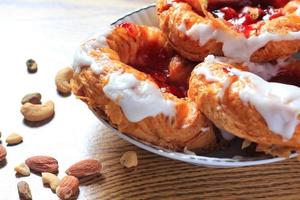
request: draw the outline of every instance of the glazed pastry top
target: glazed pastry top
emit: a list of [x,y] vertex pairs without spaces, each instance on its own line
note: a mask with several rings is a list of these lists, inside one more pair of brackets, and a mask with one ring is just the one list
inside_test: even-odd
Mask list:
[[[217,96],[222,100],[225,90],[230,89],[233,93],[237,93],[244,104],[254,106],[264,119],[266,122],[270,130],[287,140],[292,138],[296,128],[300,121],[299,119],[300,111],[300,88],[292,85],[280,84],[282,83],[267,82],[255,74],[232,67],[228,62],[223,63],[222,59],[211,55],[206,58],[204,63],[199,64],[193,72],[198,75],[203,75],[208,82],[217,82],[222,84],[224,86]],[[212,64],[222,64],[222,69],[213,71],[211,67]]]

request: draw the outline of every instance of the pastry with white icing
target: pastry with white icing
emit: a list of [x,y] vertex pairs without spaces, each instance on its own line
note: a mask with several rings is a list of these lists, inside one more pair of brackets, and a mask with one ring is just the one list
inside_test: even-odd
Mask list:
[[210,121],[197,109],[196,104],[186,97],[187,82],[194,65],[188,61],[176,55],[174,51],[168,44],[166,39],[160,29],[127,23],[123,23],[111,28],[104,34],[91,38],[80,47],[75,56],[73,65],[75,72],[72,82],[72,87],[74,94],[87,104],[99,117],[103,118],[120,131],[124,133],[150,143],[167,148],[175,150],[192,149],[199,149],[208,150],[213,148],[216,143],[215,136]]
[[188,93],[189,98],[193,99],[200,109],[216,126],[229,132],[236,136],[258,144],[257,150],[272,154],[273,155],[288,156],[291,151],[300,150],[300,97],[299,76],[298,79],[298,85],[292,85],[275,82],[269,82],[254,74],[246,70],[250,69],[244,66],[239,66],[223,59],[210,55],[193,70],[190,81],[190,85]]
[[225,1],[211,0],[157,0],[157,11],[160,22],[160,26],[174,49],[185,58],[195,61],[202,61],[207,55],[211,55],[223,56],[245,62],[265,62],[287,57],[292,55],[300,50],[300,0],[283,0],[279,1],[265,0],[229,0]]

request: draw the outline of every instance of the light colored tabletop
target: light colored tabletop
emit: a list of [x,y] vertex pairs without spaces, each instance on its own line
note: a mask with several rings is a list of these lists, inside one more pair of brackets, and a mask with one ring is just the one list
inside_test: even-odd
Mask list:
[[[300,199],[300,163],[294,160],[289,160],[273,164],[255,167],[228,169],[215,169],[196,166],[158,156],[140,149],[117,137],[113,132],[98,121],[85,105],[73,96],[62,97],[57,94],[54,83],[54,76],[59,69],[66,66],[70,66],[73,54],[78,45],[102,26],[107,25],[130,10],[136,9],[154,2],[154,0],[64,0],[0,0],[0,50],[1,56],[0,89],[1,93],[0,108],[0,130],[4,139],[9,134],[13,132],[21,134],[24,138],[24,142],[16,146],[6,147],[8,152],[7,161],[0,164],[0,200],[11,200],[18,199],[16,185],[18,181],[25,180],[29,183],[34,199],[41,200],[58,199],[49,189],[44,187],[40,176],[33,174],[28,177],[16,177],[13,168],[30,156],[37,155],[47,155],[55,157],[59,161],[60,170],[59,177],[63,177],[65,169],[73,163],[85,158],[93,158],[98,159],[104,164],[102,175],[95,178],[82,181],[80,191],[79,199],[226,199]],[[31,127],[23,123],[23,119],[20,110],[22,96],[30,92],[41,92],[44,101],[51,100],[55,101],[56,111],[55,116],[49,123],[36,127]],[[138,152],[139,164],[137,168],[133,170],[124,169],[119,163],[120,156],[129,149]],[[25,63],[30,57],[37,61],[39,68],[37,74],[27,74]]]

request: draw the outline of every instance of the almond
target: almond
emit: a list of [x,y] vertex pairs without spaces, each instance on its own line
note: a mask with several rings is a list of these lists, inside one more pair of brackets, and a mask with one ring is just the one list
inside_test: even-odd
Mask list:
[[59,185],[56,190],[56,193],[59,198],[63,200],[71,199],[77,195],[78,195],[79,189],[79,181],[76,177],[72,176],[65,176],[61,181]]
[[66,171],[66,175],[67,174],[71,176],[74,176],[78,178],[86,177],[87,176],[99,174],[101,171],[102,167],[101,163],[97,160],[93,159],[87,159],[78,162],[69,167]]
[[127,168],[136,167],[138,165],[138,161],[137,154],[135,151],[128,151],[124,153],[120,159],[120,161],[121,165]]
[[42,180],[43,184],[49,185],[52,190],[52,191],[56,191],[56,189],[58,186],[60,182],[59,178],[54,174],[46,172],[43,172],[42,175]]
[[23,137],[21,135],[14,133],[10,134],[6,139],[6,143],[9,145],[15,145],[21,143],[23,141]]
[[4,160],[6,158],[7,152],[4,146],[0,144],[0,162]]
[[25,200],[31,200],[32,198],[31,191],[27,182],[23,181],[20,181],[17,185],[19,196],[20,199]]
[[58,172],[58,162],[55,158],[48,156],[35,156],[28,158],[25,162],[25,164],[32,170],[40,173],[45,172],[54,173],[54,174]]
[[17,165],[14,169],[17,173],[18,174],[25,176],[29,176],[30,174],[30,170],[28,166],[24,163],[20,163],[22,164]]

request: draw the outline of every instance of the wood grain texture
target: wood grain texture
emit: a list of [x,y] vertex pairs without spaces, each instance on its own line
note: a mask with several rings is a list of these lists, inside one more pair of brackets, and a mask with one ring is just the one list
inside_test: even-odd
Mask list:
[[[42,185],[41,177],[33,174],[29,177],[16,177],[13,168],[28,157],[35,155],[49,155],[55,157],[59,161],[60,167],[59,177],[63,177],[65,169],[75,162],[85,158],[95,158],[101,160],[104,166],[102,175],[95,178],[87,178],[82,181],[79,199],[97,200],[102,199],[234,199],[300,199],[300,165],[295,159],[263,166],[231,169],[216,169],[199,167],[161,157],[140,149],[120,139],[109,129],[96,119],[83,103],[77,100],[72,96],[63,98],[56,93],[54,82],[54,76],[59,69],[70,65],[73,54],[78,45],[99,28],[108,24],[129,11],[154,2],[154,0],[111,0],[107,1],[79,0],[0,0],[0,21],[1,27],[0,48],[1,58],[0,89],[1,93],[0,108],[0,130],[4,139],[9,133],[16,132],[24,136],[24,141],[21,145],[7,147],[8,154],[6,162],[0,164],[0,200],[18,199],[18,195],[16,185],[18,181],[25,180],[30,184],[34,200],[58,199],[50,190]],[[50,99],[55,101],[56,109],[55,117],[48,123],[42,126],[29,126],[23,123],[19,110],[22,96],[30,92],[40,92],[43,96],[43,102]],[[119,163],[120,156],[127,150],[136,150],[139,158],[139,166],[133,170],[124,169]],[[25,61],[29,58],[33,58],[38,62],[39,72],[31,76],[26,72]]]

